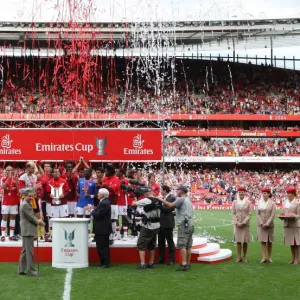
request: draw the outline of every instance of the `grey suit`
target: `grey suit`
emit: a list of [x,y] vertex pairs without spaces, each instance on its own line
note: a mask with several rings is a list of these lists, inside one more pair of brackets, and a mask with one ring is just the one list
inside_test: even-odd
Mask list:
[[25,200],[23,200],[20,206],[20,221],[22,241],[22,251],[20,256],[19,267],[19,273],[23,273],[27,269],[27,274],[35,274],[36,272],[34,268],[34,238],[37,234],[37,227],[39,223],[38,219],[35,217],[33,209],[29,203]]

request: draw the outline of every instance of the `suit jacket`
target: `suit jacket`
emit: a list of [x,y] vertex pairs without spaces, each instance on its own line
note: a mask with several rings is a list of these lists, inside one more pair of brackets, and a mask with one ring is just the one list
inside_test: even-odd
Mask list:
[[94,231],[95,235],[108,235],[112,233],[111,211],[111,206],[110,202],[108,198],[104,198],[95,208],[91,213],[93,217],[93,223]]
[[[165,207],[167,206],[162,205],[161,209],[160,220],[160,228],[174,228],[175,223],[174,219],[173,208]],[[171,194],[164,200],[171,203],[175,201],[175,197]]]
[[276,212],[276,207],[275,203],[271,200],[270,200],[265,210],[259,210],[257,204],[257,225],[259,226],[263,226],[261,225],[265,224],[270,227],[274,227],[274,220]]
[[296,215],[296,218],[294,219],[285,219],[284,222],[284,227],[293,228],[299,228],[300,226],[300,203],[299,201],[295,201],[289,208],[285,208],[283,205],[283,213],[292,213]]
[[37,234],[37,227],[39,222],[37,218],[35,217],[33,209],[31,205],[25,200],[24,199],[21,203],[20,208],[20,220],[21,232],[21,236],[25,237],[28,236],[36,236]]
[[245,204],[241,207],[238,205],[236,200],[234,201],[233,202],[232,209],[233,219],[234,225],[237,225],[239,223],[244,224],[242,225],[249,226],[250,224],[250,220],[252,212],[252,206],[251,202],[247,199]]

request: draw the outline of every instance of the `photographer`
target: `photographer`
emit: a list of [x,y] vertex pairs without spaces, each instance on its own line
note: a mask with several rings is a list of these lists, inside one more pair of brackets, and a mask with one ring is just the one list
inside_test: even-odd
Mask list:
[[190,269],[191,250],[193,242],[193,238],[192,238],[194,230],[193,222],[192,217],[193,219],[193,206],[191,200],[187,197],[188,189],[184,186],[180,186],[178,189],[178,196],[175,202],[171,203],[163,199],[159,199],[164,205],[170,208],[176,208],[176,221],[178,228],[178,233],[177,248],[180,249],[182,260],[180,267],[175,271],[186,271]]
[[[139,190],[143,190],[144,197],[143,199],[133,202],[133,205],[139,208],[143,208],[142,217],[142,221],[140,233],[137,243],[137,247],[139,252],[140,260],[140,264],[139,269],[154,268],[154,259],[155,249],[158,231],[160,226],[160,204],[157,198],[153,198],[153,194],[151,189],[147,187],[139,187],[135,189],[135,194]],[[150,251],[149,263],[146,267],[145,263],[145,253],[147,249]]]
[[135,237],[136,236],[138,236],[139,227],[141,226],[137,223],[139,223],[141,218],[140,219],[139,209],[136,209],[136,206],[133,206],[134,199],[141,200],[145,198],[144,193],[145,184],[142,182],[137,181],[139,180],[134,179],[134,174],[136,173],[131,173],[129,178],[128,179],[124,178],[122,180],[120,179],[121,183],[120,187],[121,191],[124,191],[126,199],[127,199],[127,211],[125,217],[127,226],[124,226],[124,237],[127,237],[126,230],[130,229],[131,231],[131,235]]

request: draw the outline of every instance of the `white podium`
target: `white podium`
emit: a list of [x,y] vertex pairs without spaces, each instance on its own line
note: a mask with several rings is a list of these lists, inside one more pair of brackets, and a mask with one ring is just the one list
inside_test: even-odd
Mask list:
[[89,266],[88,259],[88,228],[89,218],[51,218],[52,224],[52,267],[59,268],[85,268]]

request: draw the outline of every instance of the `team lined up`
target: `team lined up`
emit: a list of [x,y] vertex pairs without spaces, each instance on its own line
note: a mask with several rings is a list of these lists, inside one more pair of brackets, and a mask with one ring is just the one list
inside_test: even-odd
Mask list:
[[[38,163],[30,162],[26,163],[26,173],[20,174],[10,166],[6,166],[5,173],[1,179],[0,184],[2,191],[2,203],[1,240],[5,241],[6,234],[9,230],[9,239],[14,241],[18,240],[17,235],[19,230],[16,228],[16,217],[18,214],[18,207],[20,203],[20,197],[19,190],[23,188],[34,188],[37,192],[37,197],[33,200],[31,204],[37,217],[44,219],[46,224],[45,229],[47,233],[45,241],[52,242],[51,235],[52,228],[50,218],[71,217],[90,217],[90,212],[85,208],[89,205],[97,205],[98,200],[95,196],[100,188],[106,188],[109,192],[109,200],[111,204],[113,225],[114,237],[116,232],[119,233],[118,221],[119,215],[123,216],[122,221],[122,234],[127,231],[126,221],[127,207],[131,205],[135,198],[132,192],[127,193],[121,189],[121,184],[128,185],[128,178],[141,180],[139,177],[139,172],[134,170],[128,170],[126,179],[126,171],[121,168],[116,172],[115,168],[111,165],[107,165],[105,169],[99,168],[93,171],[84,159],[80,159],[75,168],[72,162],[67,162],[63,165],[52,168],[50,163],[46,162],[42,165]],[[58,204],[53,201],[53,188],[58,188],[62,187],[62,193],[60,197],[60,203]],[[153,189],[155,195],[158,195],[160,187],[155,183],[154,176],[150,174],[149,179],[149,184]],[[9,228],[6,227],[9,219]]]

